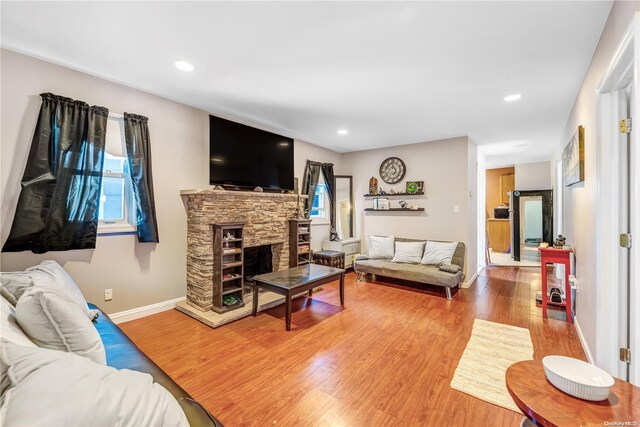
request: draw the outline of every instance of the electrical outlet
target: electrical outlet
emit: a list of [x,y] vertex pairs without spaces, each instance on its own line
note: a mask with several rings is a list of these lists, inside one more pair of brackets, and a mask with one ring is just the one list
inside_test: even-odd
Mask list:
[[457,205],[455,205],[454,208],[454,213],[460,213],[460,207]]
[[105,289],[104,294],[104,299],[105,301],[109,301],[112,300],[113,296],[113,290],[111,289]]

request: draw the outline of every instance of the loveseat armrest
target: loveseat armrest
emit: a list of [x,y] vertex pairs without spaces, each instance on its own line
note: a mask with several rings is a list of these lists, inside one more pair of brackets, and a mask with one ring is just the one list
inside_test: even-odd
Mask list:
[[355,261],[369,260],[370,259],[368,255],[369,254],[360,254],[356,256]]

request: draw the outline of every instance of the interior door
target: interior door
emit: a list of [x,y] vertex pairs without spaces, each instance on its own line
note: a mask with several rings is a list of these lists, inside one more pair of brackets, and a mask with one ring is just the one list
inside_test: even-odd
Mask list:
[[[631,231],[631,180],[632,168],[638,166],[631,163],[631,133],[628,126],[623,126],[619,121],[619,157],[618,161],[620,202],[618,223],[620,236],[619,259],[619,284],[620,288],[618,305],[619,309],[619,330],[618,337],[621,350],[620,359],[618,363],[618,375],[625,380],[629,380],[629,364],[625,357],[622,349],[629,349],[631,332],[630,316],[631,302],[630,296],[631,272],[632,267],[630,260],[632,245],[629,238]],[[619,110],[624,116],[619,119],[624,121],[631,116],[633,86],[629,87],[619,93]]]

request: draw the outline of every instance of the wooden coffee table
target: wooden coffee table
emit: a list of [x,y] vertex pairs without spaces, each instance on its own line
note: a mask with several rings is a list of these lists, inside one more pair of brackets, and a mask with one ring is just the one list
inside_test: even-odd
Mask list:
[[311,297],[313,288],[338,279],[340,280],[340,304],[344,307],[344,276],[345,270],[314,264],[307,264],[285,270],[254,276],[253,295],[253,316],[257,316],[258,302],[258,289],[263,288],[281,295],[285,296],[286,314],[285,322],[287,331],[291,330],[291,302],[292,296],[305,291],[309,292]]
[[[546,378],[541,361],[523,361],[511,365],[506,372],[506,386],[511,396],[518,407],[527,417],[538,425],[547,427],[554,426],[629,425],[640,425],[640,388],[616,378],[608,399],[600,402],[594,402],[580,399],[569,395],[554,387]],[[613,424],[617,422],[623,424]]]

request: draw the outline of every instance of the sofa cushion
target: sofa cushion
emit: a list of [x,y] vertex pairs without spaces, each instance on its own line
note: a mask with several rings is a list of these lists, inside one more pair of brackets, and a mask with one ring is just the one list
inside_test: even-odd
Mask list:
[[368,241],[368,254],[369,258],[374,259],[389,259],[393,258],[394,254],[394,248],[395,238],[393,235],[389,236],[378,236],[370,235]]
[[449,273],[454,274],[462,270],[460,266],[453,264],[449,265],[445,265],[439,266],[439,270],[442,271]]
[[23,294],[16,307],[16,320],[20,326],[32,340],[41,347],[68,352],[72,352],[90,359],[97,363],[106,364],[105,350],[99,334],[91,320],[86,317],[85,313],[69,295],[57,289],[52,289],[45,287],[33,287]]
[[1,360],[7,364],[11,387],[4,396],[0,414],[5,426],[45,425],[53,427],[74,425],[79,426],[101,425],[108,426],[189,426],[185,415],[176,401],[166,389],[154,382],[150,375],[128,370],[119,370],[94,363],[88,359],[72,354],[39,348],[21,346],[2,340]]
[[[1,310],[0,327],[0,331],[3,338],[10,342],[24,346],[37,347],[22,330],[15,320],[15,309],[6,298],[0,297]],[[0,363],[0,396],[9,387],[10,383],[7,374],[7,368],[4,363]]]
[[462,281],[463,275],[462,271],[453,274],[438,270],[438,266],[419,264],[404,264],[396,263],[386,260],[372,260],[356,260],[354,268],[356,272],[360,272],[390,277],[423,283],[451,287],[455,287]]
[[[159,383],[175,397],[185,414],[191,426],[207,426],[222,427],[221,423],[196,401],[144,353],[140,351],[124,332],[111,320],[107,314],[100,312],[100,316],[95,320],[94,325],[99,333],[104,345],[107,359],[107,365],[119,369],[129,369],[150,374],[155,382]],[[90,303],[88,307],[98,310],[97,306]]]
[[425,242],[395,242],[395,253],[392,262],[401,263],[420,263],[422,257],[424,252]]
[[427,241],[425,248],[424,255],[421,261],[422,264],[431,265],[450,265],[453,255],[459,242],[443,242]]
[[38,265],[28,268],[24,271],[10,272],[4,272],[0,274],[0,282],[2,286],[2,294],[15,306],[25,292],[33,287],[44,287],[57,289],[65,293],[72,298],[75,302],[85,313],[88,318],[94,318],[96,313],[88,308],[87,303],[82,293],[76,284],[66,271],[56,262],[50,260],[45,260]]

